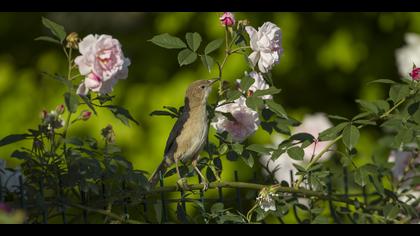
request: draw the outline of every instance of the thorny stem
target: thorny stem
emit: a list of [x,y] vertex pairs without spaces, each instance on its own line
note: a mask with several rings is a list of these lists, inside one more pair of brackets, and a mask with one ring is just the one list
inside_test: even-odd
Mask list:
[[[322,149],[320,153],[318,153],[308,165],[306,168],[306,170],[310,169],[323,155],[325,153],[336,143],[344,136],[340,135],[329,144],[323,149]],[[397,103],[391,108],[386,112],[379,117],[379,119],[383,119],[390,115],[392,111],[393,111],[399,107],[400,105],[406,101],[406,98],[403,99]],[[295,188],[298,188],[302,182],[305,176],[301,175],[295,185]],[[364,127],[364,125],[359,125],[358,128],[359,129]],[[373,121],[373,120],[374,119],[370,120]]]
[[[66,50],[64,46],[63,49],[67,57],[68,63],[68,69],[67,80],[71,81],[72,61],[72,48],[69,49],[69,53],[68,54]],[[63,133],[63,139],[65,139],[66,138],[68,129],[70,124],[70,120],[72,115],[72,112],[68,111],[68,115],[67,116]],[[67,160],[67,149],[65,141],[63,147],[64,151],[64,155],[66,158],[66,162]]]

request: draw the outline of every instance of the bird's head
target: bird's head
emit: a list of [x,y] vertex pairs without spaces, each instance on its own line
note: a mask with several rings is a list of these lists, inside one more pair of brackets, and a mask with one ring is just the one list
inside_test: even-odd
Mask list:
[[188,88],[186,94],[186,100],[187,98],[190,106],[190,107],[194,107],[200,105],[205,105],[207,101],[208,96],[211,92],[212,86],[218,79],[214,79],[216,80],[198,80],[193,82]]

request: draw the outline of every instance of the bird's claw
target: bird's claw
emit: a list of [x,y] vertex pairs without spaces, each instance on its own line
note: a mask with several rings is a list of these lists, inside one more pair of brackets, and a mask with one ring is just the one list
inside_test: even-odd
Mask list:
[[202,186],[204,186],[202,190],[205,191],[207,191],[209,187],[209,182],[205,181],[203,181],[200,183],[204,185]]
[[180,178],[177,182],[178,189],[179,188],[183,190],[186,191],[190,190],[190,187],[189,186],[186,178]]

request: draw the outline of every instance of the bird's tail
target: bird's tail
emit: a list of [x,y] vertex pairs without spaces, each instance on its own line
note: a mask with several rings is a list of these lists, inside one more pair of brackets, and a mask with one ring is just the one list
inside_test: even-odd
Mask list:
[[161,175],[164,175],[168,167],[168,164],[166,158],[164,158],[164,159],[159,165],[155,171],[153,173],[149,179],[149,183],[151,187],[154,187],[157,183],[159,180]]

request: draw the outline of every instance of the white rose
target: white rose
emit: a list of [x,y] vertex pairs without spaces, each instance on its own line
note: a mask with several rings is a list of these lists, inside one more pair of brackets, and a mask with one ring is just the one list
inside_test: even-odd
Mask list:
[[245,28],[250,38],[250,46],[253,51],[248,57],[254,67],[258,62],[258,67],[261,72],[266,73],[271,70],[273,66],[279,63],[279,60],[283,50],[281,45],[282,41],[281,29],[277,26],[270,22],[265,22],[256,32],[256,29],[250,26],[246,26]]
[[405,36],[406,45],[396,50],[395,54],[398,68],[399,72],[402,77],[408,77],[409,73],[411,72],[413,68],[413,64],[417,65],[418,67],[420,64],[420,36],[419,34],[411,33],[406,33]]
[[[232,135],[233,141],[237,142],[241,142],[251,135],[256,132],[260,123],[259,117],[257,112],[247,107],[245,103],[245,99],[242,97],[232,102],[234,103],[229,103],[216,108],[215,110],[217,114],[211,124],[217,131],[219,133],[226,131]],[[230,120],[222,114],[218,113],[217,112],[230,113],[234,117],[236,121],[232,121]],[[225,101],[221,101],[219,104],[223,103]]]
[[[253,93],[258,90],[265,90],[269,88],[269,86],[264,79],[261,73],[258,73],[254,71],[253,71],[249,73],[245,72],[245,74],[253,78],[254,79],[254,83],[250,86],[249,91],[253,92]],[[271,95],[265,95],[260,98],[267,100],[271,99],[274,97]],[[241,80],[239,79],[238,78],[237,83],[240,84]]]

